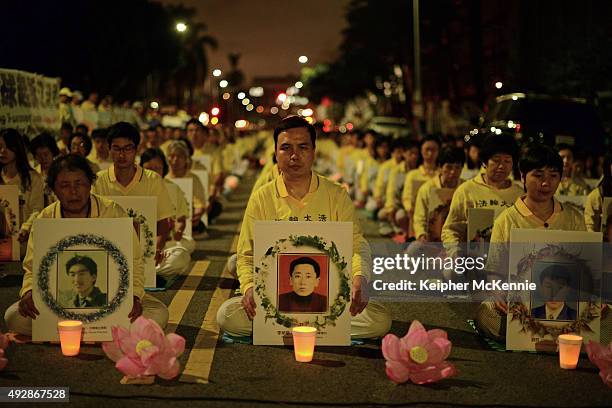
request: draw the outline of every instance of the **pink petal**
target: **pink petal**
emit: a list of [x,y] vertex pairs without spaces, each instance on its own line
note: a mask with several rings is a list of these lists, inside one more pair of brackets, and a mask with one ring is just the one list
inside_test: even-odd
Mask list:
[[432,341],[437,338],[441,338],[446,339],[448,338],[447,334],[444,330],[438,329],[432,329],[427,332],[429,340]]
[[168,371],[162,372],[158,374],[160,378],[168,380],[170,380],[178,376],[180,368],[179,362],[175,360],[174,364],[173,365]]
[[119,371],[128,376],[135,377],[141,376],[145,373],[145,368],[135,360],[127,357],[124,357],[118,361],[115,366]]
[[7,366],[8,362],[9,361],[5,358],[0,358],[0,371],[1,371]]
[[124,356],[124,355],[120,348],[113,342],[103,342],[102,344],[102,348],[108,358],[115,362],[116,362]]
[[407,336],[409,336],[413,333],[419,331],[426,331],[423,325],[417,320],[413,320],[413,321],[411,324],[407,333]]
[[143,334],[144,330],[148,327],[150,326],[150,321],[144,317],[140,316],[131,324],[130,329],[130,334],[137,337],[141,339],[146,338]]
[[400,348],[402,355],[409,353],[410,349],[416,346],[423,346],[428,343],[428,337],[426,331],[422,331],[416,330],[411,333],[400,339]]
[[423,384],[436,382],[442,379],[447,378],[456,374],[456,369],[452,364],[448,363],[443,363],[441,364],[427,367],[427,368],[420,370],[413,371],[410,376],[411,381],[416,384]]
[[388,360],[401,360],[400,349],[400,341],[398,337],[392,334],[387,334],[382,341],[382,350],[384,358]]
[[152,374],[159,375],[163,373],[166,373],[171,370],[178,360],[174,357],[158,356],[159,357],[151,361],[151,365],[146,370]]
[[184,351],[186,342],[184,337],[181,336],[174,333],[169,333],[171,334],[166,335],[166,339],[169,345],[172,349],[176,357],[180,356]]
[[447,339],[441,338],[437,338],[430,343],[430,347],[434,350],[433,354],[435,354],[435,359],[433,356],[431,362],[428,358],[428,364],[436,364],[441,362],[445,360],[450,354],[452,347],[452,343]]
[[128,357],[134,359],[140,358],[136,352],[136,347],[141,338],[136,337],[134,334],[129,334],[131,335],[124,338],[120,341],[120,348],[123,353]]
[[398,384],[406,382],[410,377],[410,370],[404,365],[399,362],[393,361],[386,361],[386,373],[389,378],[394,382]]
[[[427,352],[428,356],[427,357],[427,361],[422,365],[425,366],[434,365],[440,363],[445,359],[447,355],[445,353],[446,349],[438,344],[438,342],[429,342],[424,347]],[[444,341],[444,339],[436,339],[440,340]]]

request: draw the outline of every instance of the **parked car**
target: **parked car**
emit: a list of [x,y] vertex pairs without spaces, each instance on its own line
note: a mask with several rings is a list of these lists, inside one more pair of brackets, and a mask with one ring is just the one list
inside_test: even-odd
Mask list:
[[552,146],[559,143],[567,143],[587,152],[600,153],[610,145],[601,122],[595,108],[582,99],[574,98],[555,98],[548,95],[536,94],[514,93],[497,97],[487,108],[484,115],[480,119],[480,124],[478,128],[472,129],[466,139],[477,134],[495,134],[512,133],[520,143],[533,142],[542,142]]

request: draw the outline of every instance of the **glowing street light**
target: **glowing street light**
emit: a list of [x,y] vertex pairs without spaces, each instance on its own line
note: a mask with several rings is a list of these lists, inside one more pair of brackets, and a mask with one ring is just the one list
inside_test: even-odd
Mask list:
[[303,55],[299,57],[298,60],[301,64],[304,64],[308,62],[308,57],[304,55]]
[[176,23],[176,30],[180,33],[184,33],[187,29],[187,25],[183,22],[180,22]]
[[219,82],[219,86],[222,88],[226,88],[229,84],[227,80],[222,80]]
[[214,77],[218,77],[222,75],[222,71],[219,69],[214,69],[212,73]]
[[503,83],[499,81],[495,83],[495,88],[500,89],[503,87]]
[[239,92],[237,96],[239,100],[240,99],[241,100],[245,98],[246,96],[247,95],[243,92]]
[[296,87],[294,88],[301,89],[303,87],[303,83],[301,81],[297,81],[294,86]]

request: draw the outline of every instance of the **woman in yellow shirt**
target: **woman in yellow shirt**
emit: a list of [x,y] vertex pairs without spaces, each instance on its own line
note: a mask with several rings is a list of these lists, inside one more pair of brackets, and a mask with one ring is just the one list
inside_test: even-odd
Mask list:
[[[579,231],[586,231],[582,215],[573,206],[564,206],[553,197],[560,183],[563,171],[563,160],[552,148],[542,145],[530,147],[519,163],[525,194],[517,199],[513,206],[503,211],[496,220],[494,224],[486,269],[490,279],[508,279],[508,254],[507,245],[510,240],[510,230],[522,228]],[[493,297],[495,301],[483,302],[479,307],[475,321],[478,328],[485,335],[500,341],[505,341],[505,334],[507,307],[502,293],[496,293]]]

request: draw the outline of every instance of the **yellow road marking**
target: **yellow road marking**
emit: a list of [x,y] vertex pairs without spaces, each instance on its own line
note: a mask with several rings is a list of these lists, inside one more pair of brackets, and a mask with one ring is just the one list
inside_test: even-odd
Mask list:
[[182,285],[173,298],[168,308],[169,318],[166,330],[167,333],[171,333],[175,331],[181,320],[190,302],[202,279],[205,275],[210,265],[210,261],[196,261],[190,272],[184,281]]

